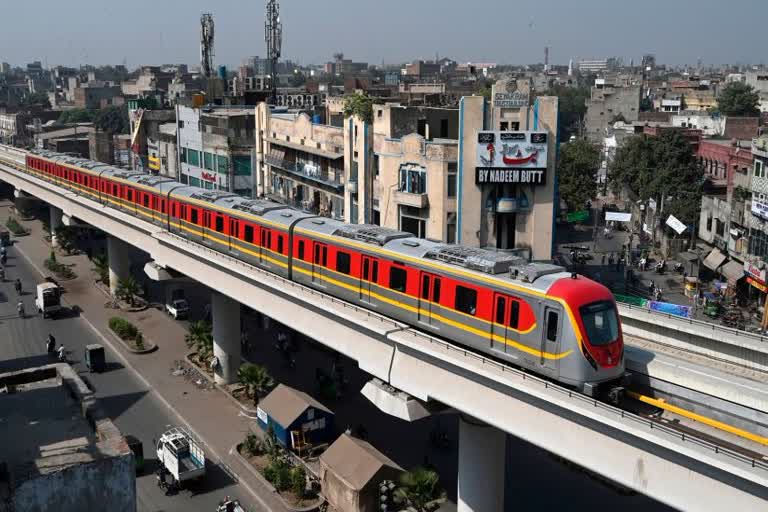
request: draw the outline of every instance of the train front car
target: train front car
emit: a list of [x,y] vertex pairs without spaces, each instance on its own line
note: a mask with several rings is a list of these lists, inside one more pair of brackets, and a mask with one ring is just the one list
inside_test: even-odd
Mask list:
[[554,282],[548,291],[548,297],[561,301],[569,310],[570,329],[565,329],[563,334],[571,339],[564,340],[581,353],[564,359],[560,369],[560,380],[581,389],[585,394],[596,397],[607,397],[614,401],[618,401],[626,381],[623,336],[616,303],[610,290],[601,284],[581,276],[562,277]]

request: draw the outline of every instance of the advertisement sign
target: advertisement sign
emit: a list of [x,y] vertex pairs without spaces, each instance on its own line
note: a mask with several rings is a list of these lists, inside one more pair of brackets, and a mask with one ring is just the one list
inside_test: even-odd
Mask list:
[[755,216],[768,221],[768,204],[764,203],[755,200],[751,200],[751,213]]
[[626,222],[630,222],[632,214],[631,213],[615,212],[606,212],[605,216],[605,220],[607,221]]
[[541,185],[546,183],[546,171],[548,159],[548,132],[517,132],[480,131],[478,135],[476,153],[476,184],[495,183],[515,183]]
[[688,227],[685,225],[675,217],[671,214],[666,221],[666,225],[670,227],[675,231],[676,231],[678,235],[683,233]]
[[529,94],[519,91],[515,91],[510,93],[495,93],[493,100],[493,106],[497,108],[523,108],[529,106]]
[[765,285],[750,277],[749,276],[746,280],[749,284],[764,293],[768,293],[768,287]]
[[762,269],[755,265],[749,262],[744,262],[744,273],[750,277],[762,283],[766,283],[766,270]]
[[691,318],[691,307],[689,306],[663,302],[651,301],[649,304],[649,309],[655,311],[669,314],[685,318]]
[[214,183],[216,182],[216,174],[214,173],[205,172],[201,172],[201,178],[206,181]]

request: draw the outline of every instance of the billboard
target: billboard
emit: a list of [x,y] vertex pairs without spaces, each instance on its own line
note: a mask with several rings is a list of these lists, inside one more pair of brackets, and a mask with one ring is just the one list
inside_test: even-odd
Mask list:
[[527,131],[519,132],[497,131],[482,131],[478,133],[476,153],[476,184],[499,184],[512,183],[542,185],[546,183],[546,171],[548,159],[548,133]]

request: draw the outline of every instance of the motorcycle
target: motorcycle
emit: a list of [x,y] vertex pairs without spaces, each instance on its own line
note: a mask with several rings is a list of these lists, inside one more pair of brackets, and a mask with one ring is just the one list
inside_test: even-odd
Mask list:
[[682,274],[684,271],[684,265],[681,263],[677,262],[674,267],[675,272]]

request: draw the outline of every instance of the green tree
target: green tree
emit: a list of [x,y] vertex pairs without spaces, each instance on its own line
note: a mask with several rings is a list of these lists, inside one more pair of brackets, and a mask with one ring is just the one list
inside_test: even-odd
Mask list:
[[107,255],[96,255],[92,260],[93,265],[92,270],[98,275],[97,280],[105,284],[109,284],[109,267]]
[[357,93],[346,97],[344,101],[343,110],[343,114],[345,118],[355,115],[368,124],[372,124],[373,120],[373,99],[364,93]]
[[76,250],[75,244],[76,238],[74,228],[69,226],[61,225],[55,229],[54,234],[58,244],[61,249],[68,254],[73,254]]
[[246,387],[246,395],[251,397],[254,401],[254,405],[258,406],[260,397],[276,383],[264,366],[257,365],[250,363],[244,363],[238,370],[238,379]]
[[752,86],[742,82],[732,82],[725,86],[721,91],[717,99],[718,103],[717,109],[724,115],[733,116],[755,116],[759,115],[759,95]]
[[570,210],[575,211],[583,209],[587,201],[594,199],[597,192],[597,173],[600,163],[600,151],[598,147],[590,142],[585,138],[579,138],[574,141],[564,145],[561,150],[558,168],[558,183],[560,195]]
[[290,486],[291,490],[296,497],[300,499],[304,497],[306,490],[306,472],[303,466],[294,466],[290,471]]
[[66,124],[79,123],[92,122],[97,115],[97,111],[84,109],[72,109],[61,112],[57,122],[61,124]]
[[24,108],[33,107],[38,107],[46,109],[51,107],[48,97],[47,93],[43,92],[36,92],[34,93],[28,93],[22,98],[20,102],[20,106]]
[[111,134],[128,134],[130,126],[128,116],[127,106],[121,107],[110,107],[100,110],[94,118],[94,125],[98,129]]
[[647,97],[643,97],[640,101],[640,111],[643,112],[649,112],[653,110],[653,102]]
[[573,135],[579,135],[587,109],[586,102],[591,93],[589,87],[577,87],[556,84],[545,91],[537,92],[537,96],[557,96],[559,100],[559,134],[560,140],[567,140]]
[[697,163],[691,146],[679,130],[666,130],[658,136],[637,135],[629,138],[618,148],[609,170],[609,184],[614,193],[622,192],[622,187],[627,187],[632,194],[642,201],[653,199],[663,208],[663,213],[675,215],[682,223],[691,224],[697,220],[704,180],[703,171]]
[[213,337],[211,324],[204,321],[191,322],[188,332],[185,336],[185,341],[188,347],[194,349],[197,353],[200,360],[208,359],[213,351]]
[[412,507],[418,512],[427,512],[428,508],[432,503],[445,499],[445,492],[439,487],[439,475],[434,471],[421,467],[417,467],[410,471],[402,474],[400,478],[399,485],[395,492],[395,499],[397,503]]
[[132,277],[130,276],[126,278],[119,279],[115,293],[116,297],[127,302],[133,307],[135,304],[137,295],[138,295],[141,289],[137,281]]

